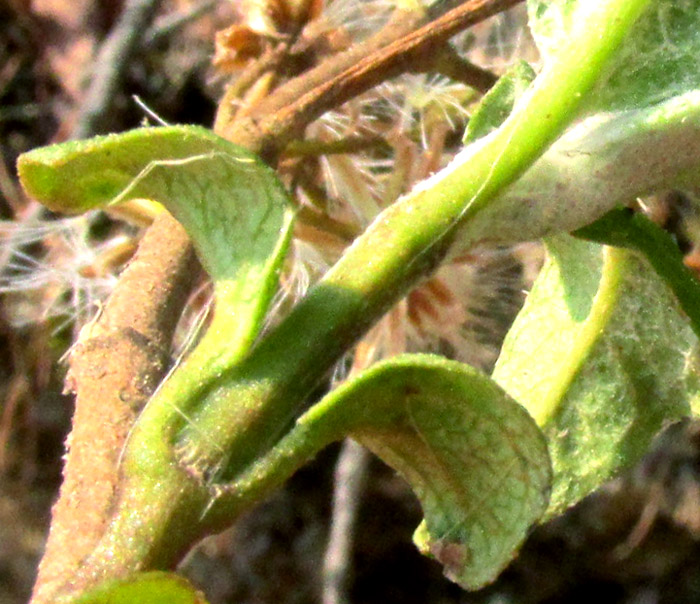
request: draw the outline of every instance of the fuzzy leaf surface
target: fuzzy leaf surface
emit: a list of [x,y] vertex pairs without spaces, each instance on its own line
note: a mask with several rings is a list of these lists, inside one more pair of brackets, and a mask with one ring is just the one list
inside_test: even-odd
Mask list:
[[[700,88],[700,72],[697,68],[697,57],[700,52],[700,0],[660,0],[653,2],[635,25],[591,96],[587,111],[612,111],[641,108],[670,98]],[[536,42],[546,61],[556,55],[557,49],[570,35],[574,23],[584,17],[588,0],[528,0],[529,22]]]
[[530,411],[546,435],[554,471],[553,491],[547,517],[561,513],[643,454],[658,431],[669,422],[697,411],[698,378],[689,361],[698,342],[686,318],[680,315],[672,293],[641,256],[631,251],[606,247],[562,235],[548,240],[549,258],[508,335],[492,378]]
[[635,212],[628,208],[617,208],[593,223],[573,233],[575,236],[607,245],[632,249],[642,253],[648,262],[665,282],[674,294],[678,303],[688,318],[696,336],[700,337],[700,282],[694,272],[684,264],[684,256],[670,234],[641,213]]
[[[547,506],[551,478],[549,458],[543,436],[529,414],[487,376],[467,365],[430,355],[404,355],[377,364],[330,393],[299,419],[295,427],[266,460],[250,471],[250,481],[255,482],[265,464],[291,464],[293,459],[312,455],[327,444],[348,435],[365,445],[406,479],[421,502],[425,518],[414,538],[420,550],[442,562],[446,576],[468,589],[476,589],[492,581],[510,561],[533,523],[537,521]],[[232,492],[245,492],[244,482],[233,483]]]

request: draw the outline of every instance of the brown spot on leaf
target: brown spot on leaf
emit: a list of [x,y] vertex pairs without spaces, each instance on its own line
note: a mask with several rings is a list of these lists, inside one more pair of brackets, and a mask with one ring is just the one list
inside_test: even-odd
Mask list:
[[456,542],[436,541],[430,545],[430,553],[444,566],[445,574],[448,576],[460,574],[464,567],[470,560],[469,550],[466,544]]

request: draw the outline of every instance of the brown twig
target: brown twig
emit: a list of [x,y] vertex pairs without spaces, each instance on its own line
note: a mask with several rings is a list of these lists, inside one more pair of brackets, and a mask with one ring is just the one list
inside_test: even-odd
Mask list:
[[247,67],[225,91],[218,108],[214,129],[218,133],[224,135],[227,127],[234,122],[239,109],[241,96],[266,74],[277,69],[282,63],[289,48],[287,41],[283,42],[268,50],[256,61]]
[[53,508],[51,528],[44,556],[41,561],[32,603],[51,602],[51,593],[73,573],[99,540],[107,523],[117,483],[118,460],[134,421],[168,367],[170,341],[193,278],[198,272],[196,260],[184,229],[168,214],[162,214],[147,232],[136,255],[121,277],[119,284],[96,320],[84,328],[70,358],[70,369],[67,386],[77,392],[72,432],[69,438],[63,482],[59,499]]
[[426,24],[427,15],[417,12],[398,12],[386,27],[363,43],[354,46],[299,77],[288,82],[262,102],[244,118],[221,126],[222,135],[269,158],[274,158],[280,148],[292,138],[301,137],[306,126],[330,108],[336,107],[384,81],[406,72],[415,70],[416,66],[432,60],[435,49],[442,47],[449,38],[460,31],[516,4],[522,0],[468,0]]
[[377,136],[350,135],[339,139],[331,140],[307,139],[291,141],[284,150],[285,157],[317,157],[323,155],[344,154],[355,153],[369,149],[389,150],[390,147],[384,137]]
[[470,62],[456,52],[454,48],[449,44],[445,44],[434,60],[420,67],[415,71],[434,71],[448,77],[453,80],[461,82],[477,90],[483,94],[487,92],[496,82],[498,78],[495,74]]

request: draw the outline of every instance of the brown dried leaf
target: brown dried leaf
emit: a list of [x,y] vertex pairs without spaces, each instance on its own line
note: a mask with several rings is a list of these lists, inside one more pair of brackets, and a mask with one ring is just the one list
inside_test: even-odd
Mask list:
[[223,71],[235,71],[245,66],[247,62],[260,56],[265,44],[261,36],[247,26],[236,24],[218,32],[215,37],[215,53],[212,63],[215,67]]

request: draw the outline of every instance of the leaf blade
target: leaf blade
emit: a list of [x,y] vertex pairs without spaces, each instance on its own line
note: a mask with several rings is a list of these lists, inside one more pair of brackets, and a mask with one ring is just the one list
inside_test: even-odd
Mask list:
[[148,198],[163,204],[183,225],[192,238],[202,264],[213,280],[217,307],[208,347],[219,349],[221,367],[244,355],[254,341],[277,285],[277,276],[291,237],[293,214],[286,192],[273,171],[253,154],[203,128],[192,126],[170,126],[138,129],[121,134],[102,136],[84,141],[73,141],[34,150],[21,156],[18,162],[19,175],[25,190],[54,211],[81,212],[134,198]]
[[500,571],[508,564],[530,528],[547,506],[550,481],[550,466],[544,438],[530,416],[485,375],[464,364],[429,355],[403,355],[379,363],[330,393],[298,419],[296,426],[265,456],[227,487],[228,496],[223,496],[211,507],[214,515],[243,504],[241,498],[255,499],[327,445],[348,435],[369,448],[408,481],[423,507],[426,520],[413,537],[422,552],[440,560],[448,577],[468,589],[476,589],[494,580]]
[[[558,514],[640,457],[658,431],[668,422],[690,414],[697,398],[697,381],[688,372],[688,357],[698,342],[687,320],[678,313],[673,295],[641,257],[632,252],[574,240],[564,235],[549,240],[550,256],[527,301],[507,337],[492,378],[533,414],[546,435],[554,469],[553,496],[546,517]],[[572,271],[591,271],[587,286],[576,290]],[[609,289],[605,291],[606,272],[617,272],[616,282],[607,277]],[[595,298],[609,296],[608,304],[601,307]],[[552,390],[551,383],[560,385]]]

